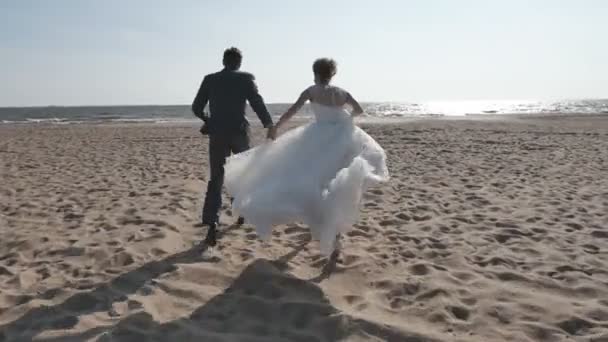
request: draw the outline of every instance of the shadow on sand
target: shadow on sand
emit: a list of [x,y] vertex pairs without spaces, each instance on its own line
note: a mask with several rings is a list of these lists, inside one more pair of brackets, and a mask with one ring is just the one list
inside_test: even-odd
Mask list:
[[[138,312],[127,316],[113,325],[94,328],[81,333],[54,338],[38,339],[45,342],[80,341],[95,338],[99,341],[240,341],[334,341],[351,339],[420,342],[433,340],[419,335],[407,333],[390,326],[352,317],[343,313],[333,306],[320,288],[312,281],[302,280],[285,272],[288,262],[304,248],[304,243],[288,254],[274,261],[259,259],[252,261],[225,291],[213,298],[186,317],[162,324],[157,322],[146,312]],[[176,268],[175,264],[202,262],[201,252],[207,247],[203,246],[170,256],[162,260],[151,262],[123,275],[91,291],[74,295],[58,305],[33,309],[17,320],[0,328],[0,341],[28,341],[45,330],[68,329],[76,325],[78,316],[98,311],[109,310],[114,302],[127,300],[127,295],[138,291],[153,279]],[[330,276],[336,262],[335,258],[328,262],[321,275],[313,280],[318,281]]]

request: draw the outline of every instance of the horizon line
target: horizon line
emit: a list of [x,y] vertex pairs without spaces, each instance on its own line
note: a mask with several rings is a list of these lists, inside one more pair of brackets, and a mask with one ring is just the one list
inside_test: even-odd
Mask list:
[[[433,103],[452,102],[549,102],[572,101],[608,101],[608,97],[582,97],[580,98],[563,98],[541,99],[470,99],[448,100],[433,100],[417,101],[395,100],[385,100],[361,101],[362,104],[390,103],[401,104]],[[29,108],[46,108],[53,107],[62,108],[95,107],[161,107],[184,106],[191,106],[191,104],[95,104],[91,105],[77,104],[71,104],[61,105],[49,104],[47,105],[10,105],[6,106],[0,105],[0,109]],[[291,104],[294,102],[267,102],[266,105],[278,105]]]

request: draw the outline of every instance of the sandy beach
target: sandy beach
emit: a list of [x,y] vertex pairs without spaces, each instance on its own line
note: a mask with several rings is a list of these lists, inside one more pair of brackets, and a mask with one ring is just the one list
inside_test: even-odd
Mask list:
[[[489,119],[428,119],[395,124],[368,124],[363,127],[387,150],[392,180],[366,193],[360,223],[345,237],[343,255],[333,263],[321,257],[305,226],[296,224],[276,227],[271,244],[262,245],[251,226],[237,227],[228,207],[223,210],[220,245],[213,254],[193,248],[205,235],[198,223],[207,176],[207,143],[196,126],[139,124],[103,125],[0,125],[0,341],[480,341],[608,341],[608,117],[572,116],[557,117],[496,117]],[[262,143],[263,131],[255,129],[255,143]]]

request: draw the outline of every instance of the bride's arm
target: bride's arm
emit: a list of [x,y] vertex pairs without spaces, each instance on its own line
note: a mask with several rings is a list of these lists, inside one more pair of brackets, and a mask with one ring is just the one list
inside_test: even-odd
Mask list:
[[299,111],[306,102],[310,99],[309,90],[307,89],[302,92],[297,100],[280,118],[276,125],[277,129],[284,124]]
[[364,111],[360,104],[352,97],[350,93],[347,92],[346,95],[346,103],[348,103],[353,109],[351,114],[353,115],[351,116],[357,116],[363,113]]

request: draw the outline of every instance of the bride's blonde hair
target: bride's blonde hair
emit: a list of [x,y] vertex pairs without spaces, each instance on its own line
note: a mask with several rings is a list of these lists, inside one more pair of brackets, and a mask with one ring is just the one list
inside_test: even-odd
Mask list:
[[319,79],[322,83],[327,84],[331,81],[332,77],[337,73],[337,63],[333,59],[327,58],[318,58],[313,64],[313,70],[314,74],[318,76]]

